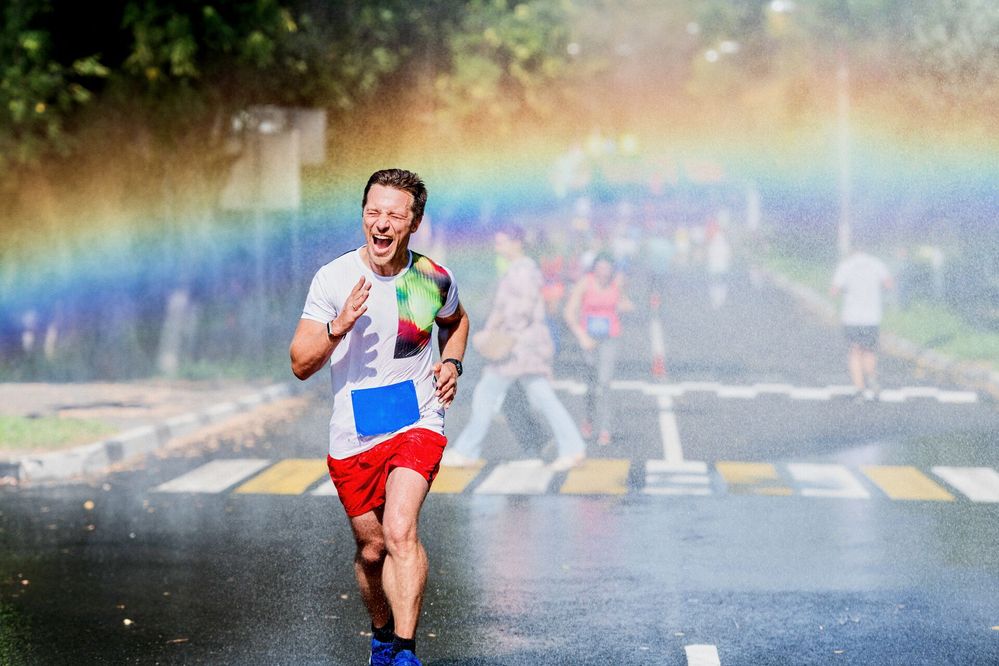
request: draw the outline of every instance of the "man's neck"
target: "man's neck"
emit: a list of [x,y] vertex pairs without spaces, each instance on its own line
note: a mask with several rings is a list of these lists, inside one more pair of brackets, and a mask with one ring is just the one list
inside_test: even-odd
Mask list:
[[379,266],[374,264],[370,259],[366,245],[361,248],[361,257],[364,263],[377,275],[383,277],[391,277],[397,275],[407,267],[409,262],[409,253],[408,248],[403,248],[392,260],[387,266]]

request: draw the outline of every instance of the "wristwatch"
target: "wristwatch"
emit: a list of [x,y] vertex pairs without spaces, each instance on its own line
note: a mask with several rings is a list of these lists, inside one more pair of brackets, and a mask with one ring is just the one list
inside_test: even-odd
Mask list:
[[442,363],[451,363],[456,367],[457,374],[460,378],[463,372],[463,368],[462,363],[458,359],[452,358],[442,359]]
[[334,334],[332,328],[332,321],[328,321],[326,325],[327,334],[330,339],[338,338],[344,336]]

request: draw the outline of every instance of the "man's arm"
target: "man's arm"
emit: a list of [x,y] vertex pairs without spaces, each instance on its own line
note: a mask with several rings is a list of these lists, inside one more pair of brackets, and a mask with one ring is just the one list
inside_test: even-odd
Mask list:
[[[438,326],[438,341],[441,359],[453,358],[462,362],[466,348],[469,329],[469,317],[459,302],[455,312],[447,317],[438,317],[435,321]],[[434,373],[437,380],[437,397],[446,407],[450,405],[456,394],[458,374],[454,364],[438,362],[434,368]]]
[[366,302],[371,285],[362,277],[352,290],[342,311],[330,324],[333,335],[329,336],[326,324],[310,319],[300,319],[289,349],[292,370],[297,379],[304,380],[311,376],[328,362],[332,354],[343,338],[353,327],[356,322],[367,310]]

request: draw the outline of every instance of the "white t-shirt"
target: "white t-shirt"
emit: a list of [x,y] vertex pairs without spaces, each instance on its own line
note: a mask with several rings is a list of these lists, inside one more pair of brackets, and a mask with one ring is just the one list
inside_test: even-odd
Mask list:
[[[376,275],[354,250],[341,256],[319,269],[312,281],[301,318],[325,323],[336,318],[353,288],[362,275],[372,284],[366,304],[367,310],[333,352],[330,360],[333,406],[329,429],[330,436],[329,455],[336,459],[347,458],[362,452],[402,431],[419,427],[443,434],[444,409],[437,399],[433,371],[432,329],[436,317],[453,315],[458,305],[457,288],[451,272],[422,255],[411,251],[409,266],[395,276],[387,277]],[[351,390],[390,386],[408,380],[414,381],[420,417],[416,422],[388,433],[366,436],[358,434],[355,424]]]
[[875,257],[862,253],[855,253],[840,263],[835,272],[832,285],[842,290],[843,298],[841,313],[841,321],[844,326],[880,326],[883,314],[882,286],[891,276],[885,264]]

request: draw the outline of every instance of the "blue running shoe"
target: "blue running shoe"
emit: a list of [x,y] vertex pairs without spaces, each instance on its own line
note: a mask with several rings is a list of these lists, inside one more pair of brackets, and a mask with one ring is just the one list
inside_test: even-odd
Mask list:
[[402,650],[396,654],[392,662],[392,666],[422,666],[422,663],[411,650]]
[[369,660],[370,666],[392,666],[393,662],[393,644],[391,641],[387,642],[381,642],[372,636],[371,645],[371,654]]

